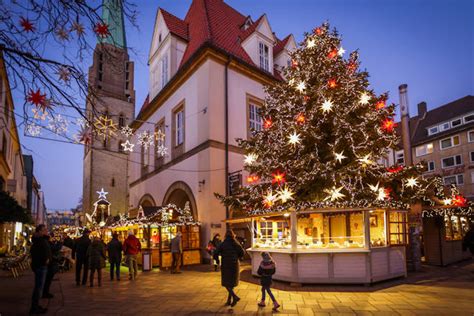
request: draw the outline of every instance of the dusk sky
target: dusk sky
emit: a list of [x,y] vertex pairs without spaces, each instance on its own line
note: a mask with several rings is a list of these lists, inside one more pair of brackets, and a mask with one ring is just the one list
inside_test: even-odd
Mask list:
[[[398,85],[407,82],[411,115],[416,115],[416,104],[426,100],[429,110],[465,96],[474,94],[474,1],[468,0],[445,1],[433,0],[288,0],[262,0],[258,1],[240,0],[226,0],[227,3],[245,15],[251,15],[255,21],[261,14],[266,13],[273,30],[280,39],[290,33],[294,34],[298,42],[302,39],[303,32],[311,30],[326,20],[342,34],[343,40],[342,45],[347,50],[346,57],[351,50],[359,49],[362,67],[369,71],[372,87],[379,93],[388,91],[392,102],[398,104]],[[65,144],[25,137],[21,130],[22,144],[33,152],[24,149],[25,154],[32,153],[35,161],[35,174],[45,192],[47,208],[62,209],[75,207],[82,194],[82,167],[83,149],[82,145]],[[161,0],[157,1],[136,1],[140,13],[138,18],[139,30],[127,26],[127,44],[137,52],[131,56],[135,63],[136,114],[147,94],[148,84],[148,73],[147,60],[156,12],[159,6],[183,19],[192,0]],[[23,100],[16,100],[16,111],[20,113]]]

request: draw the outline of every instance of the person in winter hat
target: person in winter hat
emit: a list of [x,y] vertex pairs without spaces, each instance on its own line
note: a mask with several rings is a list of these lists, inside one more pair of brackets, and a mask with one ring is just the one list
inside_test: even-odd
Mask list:
[[267,292],[273,303],[273,310],[276,311],[280,306],[276,300],[271,290],[272,278],[273,274],[275,274],[276,270],[276,266],[269,253],[267,252],[262,252],[262,260],[259,266],[257,273],[261,278],[260,281],[262,288],[261,287],[262,294],[262,298],[258,305],[258,306],[263,307],[265,306],[265,298]]
[[138,255],[141,251],[141,245],[139,240],[135,236],[133,231],[129,231],[127,239],[123,242],[123,251],[126,256],[126,261],[128,265],[129,269],[129,280],[133,280],[137,278],[138,269],[137,258]]

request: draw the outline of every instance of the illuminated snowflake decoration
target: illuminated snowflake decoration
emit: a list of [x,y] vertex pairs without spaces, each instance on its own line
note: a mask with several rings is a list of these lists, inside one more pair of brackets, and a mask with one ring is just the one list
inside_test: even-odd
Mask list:
[[56,116],[54,116],[49,119],[48,125],[48,129],[52,132],[59,135],[66,134],[68,131],[68,123],[67,119],[66,119],[59,114]]
[[157,147],[157,152],[158,156],[163,157],[167,155],[168,151],[167,147],[166,147],[162,145],[161,145]]
[[96,119],[94,123],[94,127],[96,130],[98,135],[103,137],[104,139],[115,136],[118,129],[117,128],[117,124],[113,122],[114,121],[106,116],[101,115],[100,117]]
[[34,119],[38,119],[43,121],[47,119],[48,118],[48,114],[47,112],[43,112],[41,109],[33,108],[32,110]]
[[133,136],[134,132],[133,134],[133,129],[128,126],[123,126],[125,127],[122,127],[120,131],[122,135],[127,136],[125,137],[129,137]]
[[151,146],[154,144],[154,138],[152,134],[148,131],[141,132],[143,133],[138,134],[138,144],[140,145],[146,150]]
[[41,133],[41,126],[38,125],[34,123],[33,123],[26,125],[26,135],[32,136],[35,137],[40,135]]

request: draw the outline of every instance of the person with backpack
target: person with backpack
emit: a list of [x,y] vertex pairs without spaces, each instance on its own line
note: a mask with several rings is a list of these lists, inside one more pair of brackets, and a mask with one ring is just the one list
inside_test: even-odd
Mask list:
[[129,271],[129,280],[133,280],[137,278],[138,270],[137,257],[141,250],[141,245],[139,240],[135,236],[133,231],[129,231],[127,239],[123,242],[123,251],[126,257],[126,261],[128,265]]
[[265,307],[265,298],[267,292],[273,303],[273,311],[277,311],[280,306],[276,300],[270,288],[272,283],[272,277],[276,271],[276,267],[274,262],[268,252],[264,252],[260,255],[262,255],[262,260],[259,266],[257,273],[261,278],[260,278],[262,297],[261,301],[257,305],[261,307]]

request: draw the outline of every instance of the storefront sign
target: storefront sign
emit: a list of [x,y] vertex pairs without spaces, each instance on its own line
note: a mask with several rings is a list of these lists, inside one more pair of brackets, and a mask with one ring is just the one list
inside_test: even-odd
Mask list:
[[233,172],[228,174],[228,175],[229,195],[233,195],[237,193],[242,184],[242,172],[240,169],[239,171]]

